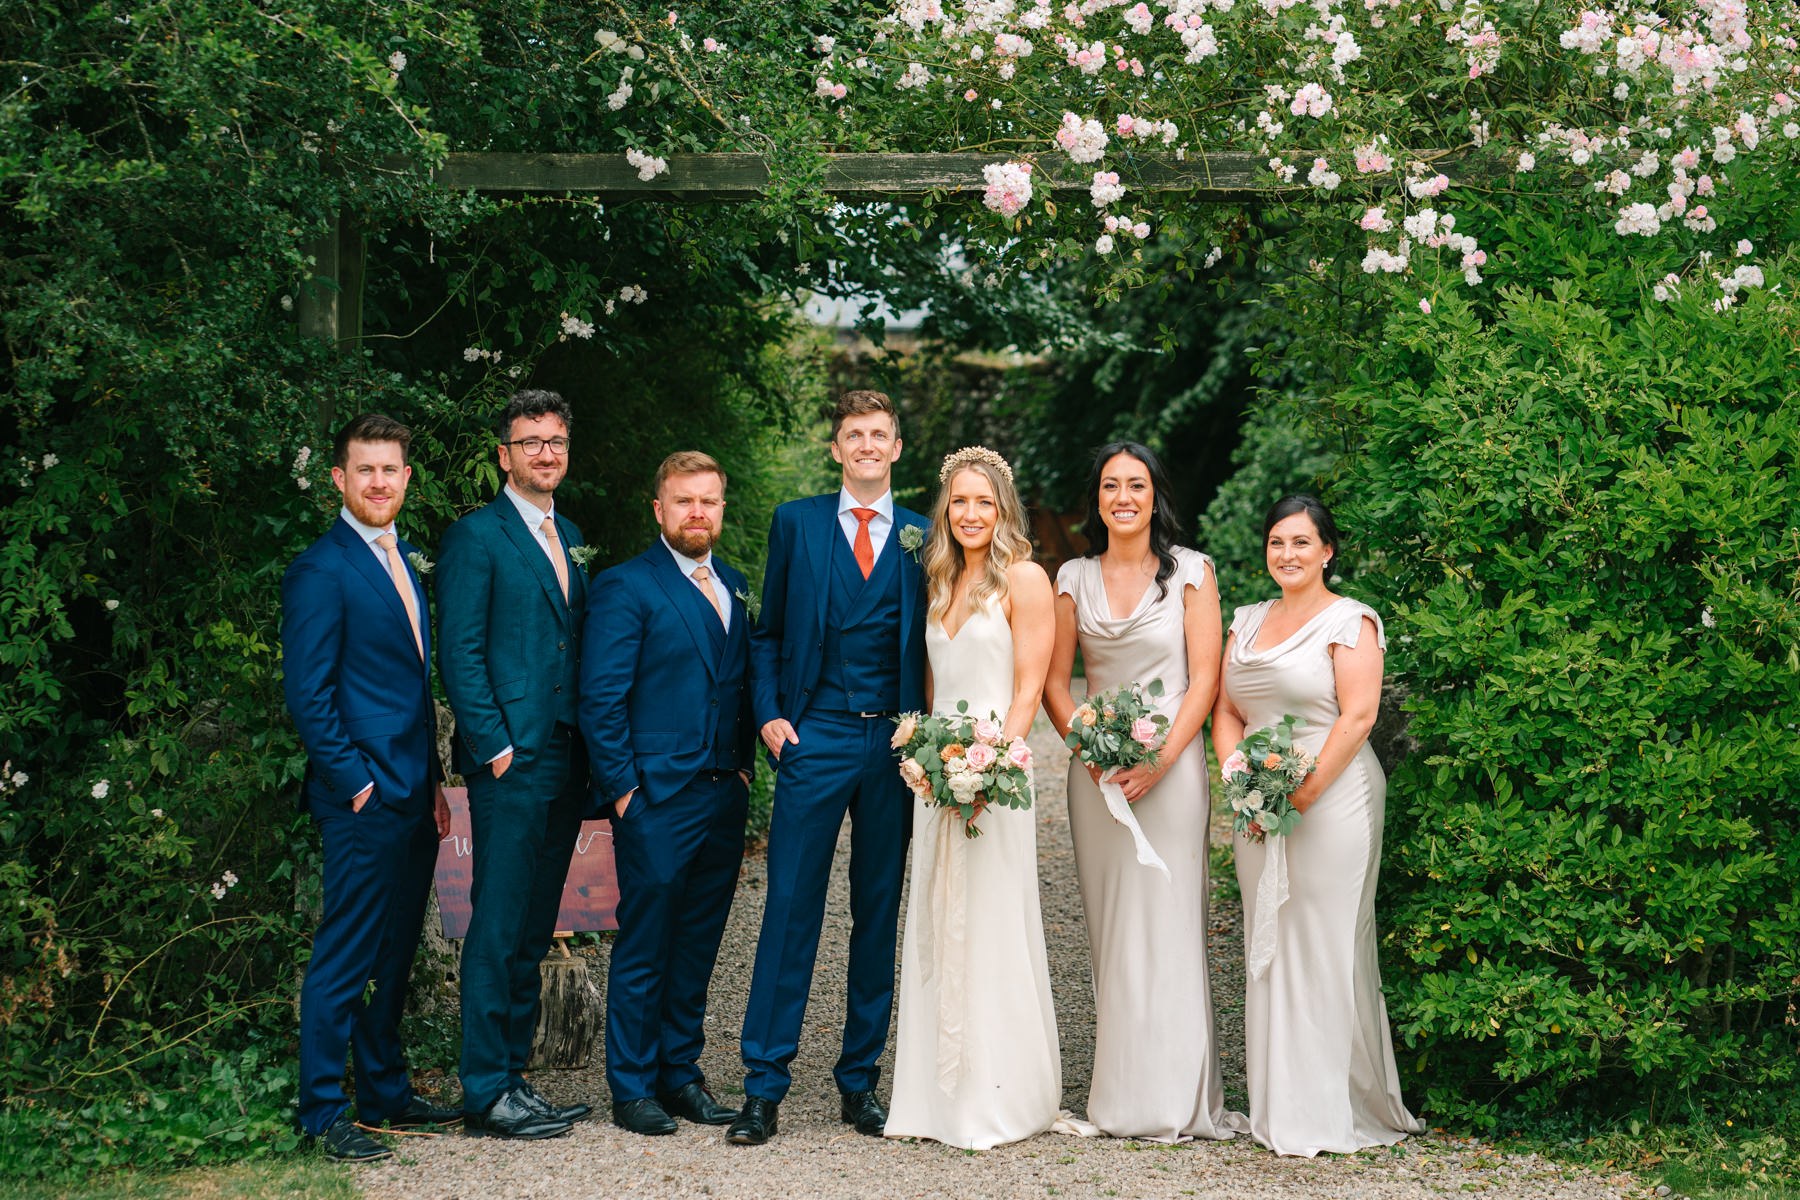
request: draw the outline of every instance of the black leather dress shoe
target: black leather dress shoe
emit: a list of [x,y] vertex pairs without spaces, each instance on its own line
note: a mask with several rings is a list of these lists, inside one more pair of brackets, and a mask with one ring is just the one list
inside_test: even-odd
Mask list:
[[776,1102],[760,1097],[748,1097],[742,1109],[727,1131],[727,1140],[733,1144],[746,1145],[758,1145],[766,1143],[778,1130],[778,1106]]
[[392,1157],[393,1151],[370,1137],[350,1119],[346,1112],[340,1116],[317,1140],[325,1157],[338,1162],[361,1163]]
[[652,1098],[642,1098],[613,1104],[612,1115],[614,1124],[626,1131],[648,1136],[660,1136],[676,1133],[679,1124]]
[[656,1098],[660,1106],[668,1113],[693,1123],[708,1125],[728,1125],[738,1117],[738,1111],[721,1105],[703,1082],[695,1081],[671,1092],[659,1093]]
[[570,1122],[553,1120],[527,1102],[519,1088],[502,1094],[485,1112],[477,1114],[465,1110],[463,1114],[465,1135],[478,1137],[487,1136],[521,1140],[538,1140],[566,1134],[571,1128]]
[[585,1119],[592,1114],[592,1106],[580,1103],[559,1107],[537,1092],[528,1080],[517,1090],[523,1094],[527,1104],[534,1106],[541,1112],[552,1119],[572,1123]]
[[380,1120],[368,1123],[390,1129],[412,1129],[435,1125],[449,1125],[460,1121],[463,1115],[460,1109],[435,1105],[415,1094],[405,1109]]
[[878,1137],[883,1136],[888,1115],[872,1089],[841,1094],[840,1115],[842,1121],[853,1126],[859,1133]]

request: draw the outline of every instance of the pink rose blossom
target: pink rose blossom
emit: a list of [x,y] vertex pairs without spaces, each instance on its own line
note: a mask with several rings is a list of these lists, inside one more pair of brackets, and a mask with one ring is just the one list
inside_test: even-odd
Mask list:
[[1032,753],[1024,738],[1014,738],[1006,753],[1006,761],[1010,766],[1023,770],[1028,770],[1032,765]]
[[1242,751],[1234,751],[1224,762],[1221,767],[1221,778],[1227,780],[1241,774],[1247,774],[1249,770],[1247,758]]
[[974,726],[975,737],[979,742],[998,747],[1002,733],[1002,727],[997,721],[989,720],[978,720]]
[[985,771],[998,760],[998,752],[993,745],[983,742],[977,742],[968,746],[965,757],[971,769],[977,772]]
[[1131,729],[1131,736],[1133,740],[1148,748],[1154,745],[1159,734],[1158,728],[1155,722],[1146,716],[1134,720]]

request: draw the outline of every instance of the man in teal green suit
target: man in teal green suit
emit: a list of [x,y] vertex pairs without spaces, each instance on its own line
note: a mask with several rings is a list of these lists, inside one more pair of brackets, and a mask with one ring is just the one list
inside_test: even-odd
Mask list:
[[571,410],[557,392],[530,389],[514,394],[498,420],[498,462],[508,482],[494,502],[456,522],[444,536],[438,570],[440,670],[455,718],[454,765],[467,782],[473,853],[472,913],[461,960],[463,1114],[467,1134],[527,1139],[557,1136],[591,1111],[587,1105],[557,1106],[540,1096],[524,1076],[539,1009],[539,963],[551,943],[567,870],[581,823],[588,775],[586,753],[577,729],[577,682],[586,591],[585,574],[569,552],[582,544],[579,531],[554,509],[553,493],[567,473]]

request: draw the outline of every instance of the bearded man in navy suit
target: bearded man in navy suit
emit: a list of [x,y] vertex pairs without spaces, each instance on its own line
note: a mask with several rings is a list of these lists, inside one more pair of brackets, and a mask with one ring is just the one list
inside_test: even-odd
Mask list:
[[560,1135],[591,1111],[588,1105],[556,1105],[540,1095],[523,1073],[535,1034],[541,987],[539,963],[550,946],[585,802],[588,763],[576,726],[576,688],[586,591],[585,576],[570,550],[582,546],[580,531],[555,508],[554,493],[568,472],[572,411],[559,393],[529,388],[513,395],[498,419],[498,464],[507,481],[494,501],[457,521],[444,535],[439,568],[441,671],[455,720],[454,765],[467,779],[473,861],[472,910],[461,961],[463,1115],[466,1134],[535,1140]]
[[753,704],[762,740],[778,767],[768,850],[768,887],[742,1041],[747,1102],[726,1135],[735,1144],[761,1144],[777,1131],[777,1106],[791,1085],[789,1065],[797,1052],[819,939],[831,862],[846,813],[851,821],[849,878],[852,925],[842,1052],[834,1069],[842,1120],[863,1134],[881,1136],[887,1115],[875,1092],[893,1003],[897,923],[912,800],[898,773],[891,716],[924,706],[924,583],[920,564],[902,547],[902,530],[926,528],[925,518],[893,504],[891,469],[901,450],[897,413],[886,394],[861,390],[844,393],[835,406],[830,452],[843,470],[839,492],[786,503],[777,509],[770,529],[761,618],[752,638]]
[[301,993],[299,1119],[302,1130],[338,1161],[368,1161],[392,1154],[353,1123],[342,1085],[347,1049],[354,1058],[358,1116],[362,1125],[404,1128],[454,1121],[458,1112],[432,1105],[413,1092],[398,1026],[433,876],[438,841],[449,832],[430,683],[431,628],[427,598],[408,558],[416,552],[394,530],[411,472],[407,459],[411,431],[387,416],[363,413],[347,423],[335,438],[333,477],[344,504],[331,529],[295,560],[282,577],[282,638],[285,699],[309,759],[301,799],[322,833],[322,908]]
[[597,796],[610,811],[619,886],[618,933],[610,958],[606,1026],[607,1073],[616,1125],[638,1134],[675,1133],[677,1116],[698,1124],[726,1125],[739,1114],[714,1098],[697,1064],[703,1045],[707,991],[743,860],[748,794],[756,737],[749,697],[750,637],[746,579],[713,553],[724,515],[726,475],[714,458],[690,450],[669,456],[656,471],[654,509],[661,535],[643,554],[600,575],[586,615],[579,724],[589,749]]

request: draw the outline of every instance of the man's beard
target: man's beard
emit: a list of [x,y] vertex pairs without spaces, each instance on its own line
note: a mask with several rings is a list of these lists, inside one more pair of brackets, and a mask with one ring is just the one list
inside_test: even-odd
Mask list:
[[713,531],[709,528],[690,529],[686,528],[679,528],[673,532],[665,530],[665,536],[672,548],[684,556],[695,559],[704,558],[716,541]]
[[377,511],[360,495],[346,493],[344,497],[345,506],[357,520],[372,528],[384,528],[391,523],[402,505],[404,495],[404,491],[396,491],[386,516]]
[[535,494],[551,495],[566,475],[566,471],[546,488],[539,485],[536,479],[535,473],[529,462],[519,462],[508,474],[508,478],[515,490],[525,497]]

